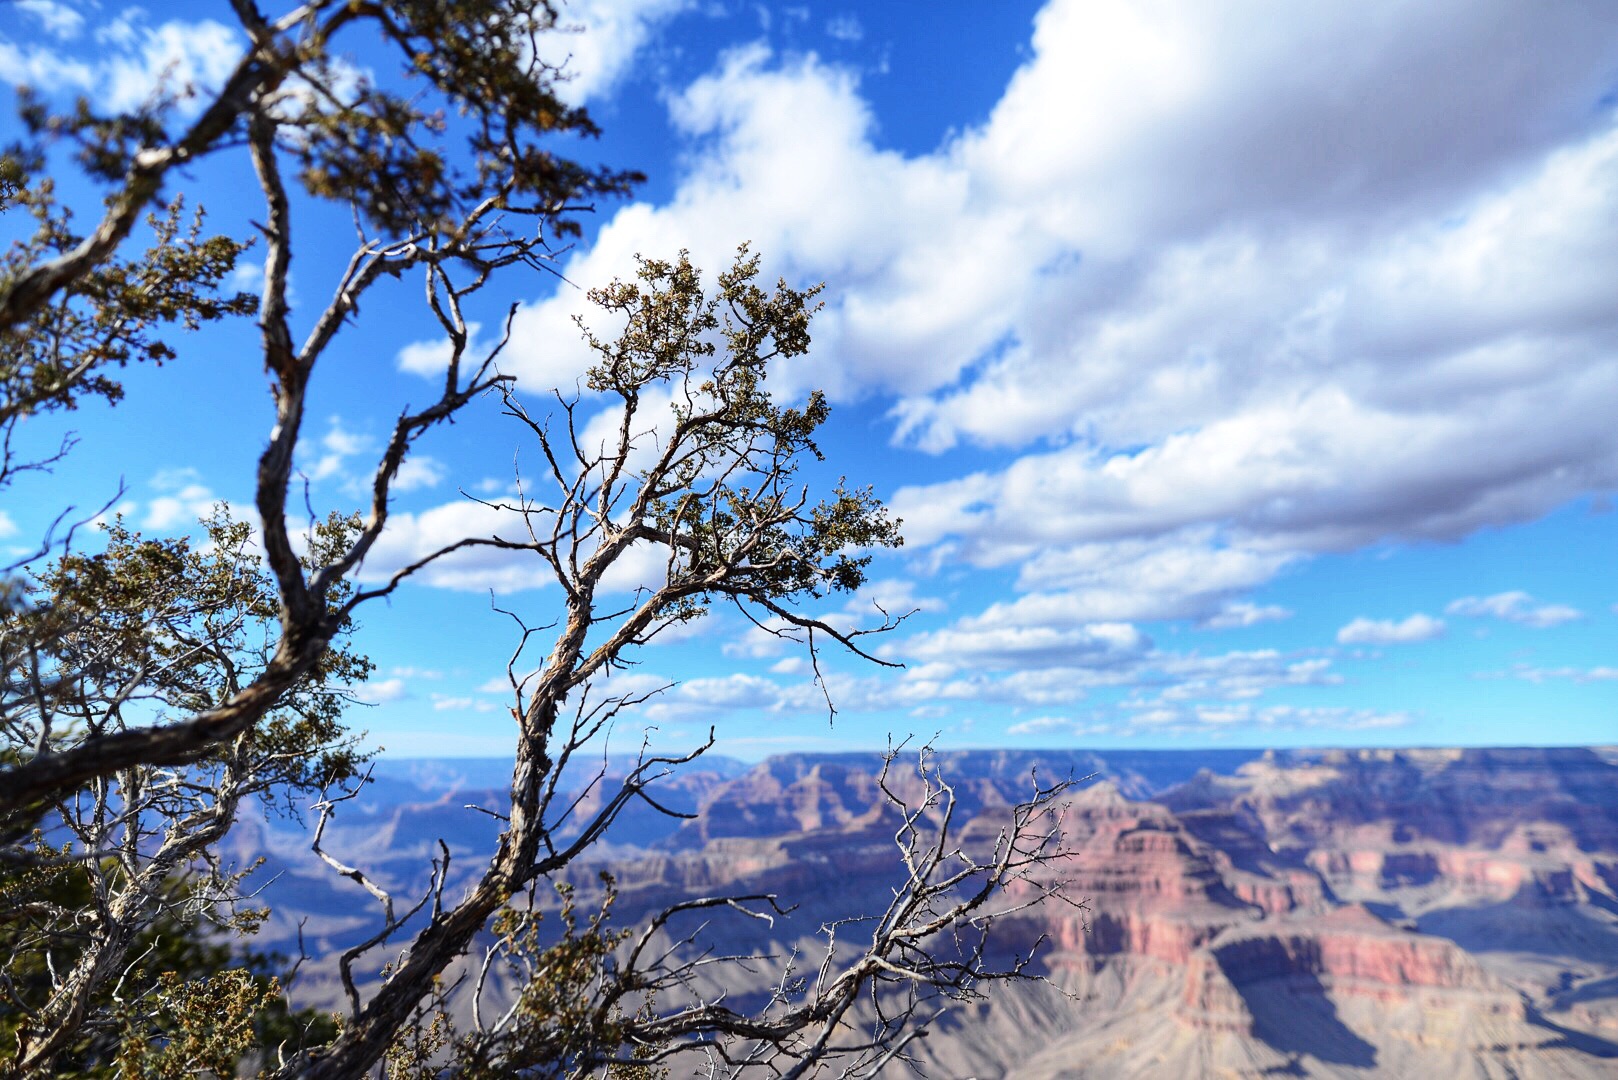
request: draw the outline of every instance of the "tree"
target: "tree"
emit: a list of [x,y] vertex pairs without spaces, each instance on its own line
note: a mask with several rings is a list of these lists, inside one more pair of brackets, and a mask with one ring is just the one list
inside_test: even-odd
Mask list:
[[[1035,786],[996,840],[963,846],[953,828],[950,788],[923,766],[920,789],[888,788],[904,867],[892,906],[865,942],[751,1013],[690,993],[690,956],[659,945],[686,911],[720,907],[768,915],[777,897],[711,898],[680,905],[633,932],[564,909],[560,939],[535,931],[547,886],[592,847],[631,800],[656,802],[655,781],[708,747],[670,758],[645,754],[582,827],[561,832],[560,776],[616,719],[646,699],[614,692],[608,675],[661,633],[724,603],[818,657],[830,645],[884,664],[863,647],[864,630],[841,628],[818,613],[826,596],[860,587],[872,549],[899,545],[899,530],[870,489],[842,484],[813,500],[798,479],[829,409],[823,395],[784,405],[765,391],[771,364],[807,351],[816,290],[759,285],[759,261],[744,248],[710,293],[687,257],[642,260],[636,275],[587,296],[624,330],[605,340],[586,330],[589,400],[552,391],[547,408],[497,368],[504,341],[476,356],[465,310],[470,298],[512,270],[547,266],[547,238],[573,236],[588,199],[628,191],[635,174],[582,165],[546,147],[596,130],[587,114],[564,103],[541,45],[560,17],[548,0],[313,0],[270,20],[249,0],[233,0],[250,48],[188,123],[176,106],[188,88],[163,88],[134,113],[102,116],[87,102],[60,116],[26,98],[30,141],[8,153],[3,196],[37,223],[0,266],[0,489],[22,470],[50,467],[72,444],[28,461],[10,437],[24,419],[68,410],[87,395],[118,398],[117,367],[175,358],[166,329],[255,312],[276,423],[257,464],[253,528],[216,514],[202,548],[109,526],[104,552],[82,555],[74,527],[13,568],[2,612],[4,858],[24,871],[3,918],[65,961],[45,981],[11,989],[18,1044],[4,1067],[16,1076],[46,1072],[113,1018],[106,1003],[145,934],[183,904],[185,921],[230,920],[243,869],[219,865],[212,852],[251,795],[292,804],[298,793],[323,792],[313,843],[356,785],[361,755],[337,722],[345,689],[368,670],[346,641],[356,612],[451,552],[484,545],[522,553],[550,568],[563,598],[552,638],[530,672],[529,649],[547,629],[514,617],[518,643],[507,664],[519,737],[499,849],[464,897],[446,897],[443,874],[404,911],[364,870],[324,858],[383,905],[384,928],[341,958],[351,1009],[329,1043],[288,1047],[278,1076],[355,1077],[374,1070],[550,1075],[654,1069],[673,1054],[706,1053],[721,1073],[761,1066],[803,1076],[844,1052],[862,1069],[903,1049],[929,995],[975,995],[984,980],[1022,975],[1025,959],[997,970],[981,946],[995,898],[1020,881],[1011,909],[1051,895],[1035,872],[1053,857],[1058,832],[1048,811],[1065,785]],[[300,541],[287,507],[311,375],[373,285],[412,272],[424,276],[425,302],[451,344],[438,400],[401,414],[371,476],[367,508],[317,524]],[[516,530],[457,540],[378,583],[356,583],[357,570],[387,526],[393,482],[420,436],[491,392],[547,466],[538,487],[496,506]],[[249,157],[262,193],[262,292],[256,299],[220,289],[248,243],[204,234],[162,190],[176,169],[231,152]],[[327,300],[296,344],[287,296],[294,221],[306,197],[349,206],[359,237]],[[529,991],[504,1018],[457,1033],[433,1015],[444,977],[492,924],[498,942],[484,960],[527,966]],[[226,1050],[191,1039],[187,1018],[203,1005],[161,978],[146,984],[137,1036],[175,1068],[215,1067]],[[108,191],[101,219],[81,237],[44,173],[68,151]],[[399,85],[384,88],[343,68],[337,43],[363,33],[400,56]],[[603,579],[643,550],[656,551],[663,569],[622,607],[603,603]],[[615,435],[586,446],[578,410],[607,401],[619,409]],[[889,982],[905,992],[885,995],[873,1034],[850,1035],[855,1002]],[[403,952],[362,995],[352,967],[403,938]],[[69,879],[94,899],[72,904],[38,891]],[[245,1009],[258,1001],[240,979],[215,989]],[[151,206],[146,252],[123,255]],[[943,933],[965,933],[958,948],[934,949]]]
[[[240,883],[253,868],[224,866],[213,851],[251,798],[296,812],[295,799],[351,776],[361,756],[339,722],[348,686],[367,675],[369,663],[338,643],[254,725],[182,771],[147,765],[122,768],[49,805],[49,835],[37,829],[21,853],[28,872],[12,880],[3,925],[14,947],[0,956],[17,1073],[59,1065],[63,1054],[78,1044],[86,1061],[97,1060],[96,1046],[117,1048],[165,1002],[150,957],[205,922],[227,931],[251,931],[263,914],[254,909],[236,910]],[[8,757],[26,754],[17,737],[25,733],[34,752],[58,739],[84,740],[193,714],[239,692],[269,664],[276,593],[253,548],[249,528],[218,513],[204,523],[207,543],[199,549],[186,539],[145,540],[116,520],[107,527],[107,547],[96,555],[64,554],[37,577],[24,603],[0,611],[0,668],[7,701]],[[353,524],[333,519],[318,528],[305,562],[313,566],[341,549]],[[117,982],[125,985],[114,1001],[108,990]]]

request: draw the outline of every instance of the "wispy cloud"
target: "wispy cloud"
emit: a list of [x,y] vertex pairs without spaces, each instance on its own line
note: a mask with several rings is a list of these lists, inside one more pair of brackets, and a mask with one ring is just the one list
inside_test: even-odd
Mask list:
[[1567,666],[1548,667],[1520,664],[1506,670],[1479,673],[1479,678],[1490,679],[1517,679],[1537,684],[1554,681],[1569,681],[1580,684],[1618,681],[1618,667],[1604,665],[1587,667]]
[[1470,596],[1459,598],[1446,606],[1446,615],[1479,618],[1494,618],[1534,628],[1549,628],[1583,618],[1583,612],[1568,605],[1539,603],[1526,591],[1509,591],[1486,596]]
[[1360,616],[1338,630],[1336,640],[1341,644],[1355,644],[1376,645],[1405,644],[1430,640],[1441,636],[1446,628],[1444,622],[1423,613],[1415,613],[1402,620],[1376,620]]

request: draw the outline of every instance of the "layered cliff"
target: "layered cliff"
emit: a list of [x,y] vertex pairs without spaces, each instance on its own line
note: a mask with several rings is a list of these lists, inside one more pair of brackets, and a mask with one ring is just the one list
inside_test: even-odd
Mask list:
[[[996,924],[995,943],[1009,955],[1042,943],[1037,982],[1000,987],[988,1004],[948,1012],[921,1052],[933,1075],[966,1077],[1439,1076],[1599,1077],[1618,1074],[1618,755],[1605,749],[1229,752],[1201,772],[1192,754],[1134,754],[966,752],[936,762],[957,793],[954,824],[969,842],[988,843],[1037,774],[1094,778],[1073,788],[1064,805],[1064,853],[1046,880],[1083,908],[1054,903]],[[680,779],[670,798],[696,819],[629,821],[603,852],[621,890],[617,918],[627,924],[682,898],[728,892],[773,892],[800,904],[792,918],[713,923],[709,945],[754,954],[817,956],[825,923],[882,909],[900,875],[892,809],[878,784],[880,760],[860,755],[788,755],[748,768],[725,765]],[[449,835],[463,873],[493,841],[492,819],[463,808],[485,798],[443,782],[415,787],[396,779],[389,801],[335,836],[356,860],[368,856],[390,882],[407,888],[435,837]],[[312,914],[306,939],[325,951],[363,929],[342,886],[312,869],[276,834],[257,838],[283,866],[277,927]],[[727,972],[723,991],[743,1000],[779,974],[762,966],[750,973]],[[886,783],[901,798],[915,794],[917,780],[897,770]],[[323,985],[318,961],[303,994],[318,999]],[[597,865],[576,875],[587,888]]]

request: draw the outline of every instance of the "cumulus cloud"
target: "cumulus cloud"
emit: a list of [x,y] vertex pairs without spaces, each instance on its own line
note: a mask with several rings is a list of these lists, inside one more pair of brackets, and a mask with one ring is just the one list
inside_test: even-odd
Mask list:
[[1336,640],[1341,644],[1359,644],[1376,645],[1403,644],[1430,640],[1442,635],[1445,629],[1445,622],[1422,613],[1415,613],[1402,620],[1375,620],[1360,616],[1338,630]]
[[96,72],[89,64],[62,55],[51,49],[36,45],[22,45],[0,38],[0,78],[13,85],[26,85],[41,91],[67,90],[88,91],[96,83]]
[[[1603,361],[1617,347],[1618,131],[1606,95],[1618,10],[1582,3],[1544,13],[1500,0],[1377,9],[1345,2],[1261,12],[1233,2],[1053,0],[1039,14],[1030,52],[986,122],[919,156],[880,149],[857,75],[809,54],[780,58],[758,44],[729,53],[713,72],[669,98],[671,118],[693,152],[668,202],[622,208],[565,272],[586,285],[629,271],[632,253],[691,248],[701,265],[722,265],[733,237],[752,237],[775,273],[831,283],[813,357],[780,373],[783,394],[813,383],[842,398],[892,394],[896,438],[930,451],[973,442],[1021,453],[1013,464],[896,493],[912,544],[944,545],[979,566],[1024,563],[1023,589],[1084,591],[1096,619],[1218,618],[1240,594],[1307,556],[1388,541],[1459,538],[1481,527],[1530,520],[1587,491],[1618,488],[1618,369]],[[569,322],[576,294],[524,306],[518,330],[513,369],[544,386],[568,380],[582,362]],[[1175,560],[1215,572],[1175,574]]]
[[1018,737],[1055,735],[1067,739],[1116,735],[1120,733],[1120,725],[1103,721],[1077,719],[1063,716],[1040,716],[1009,725],[1006,730],[1009,736]]
[[[154,25],[145,10],[131,6],[95,28],[94,39],[100,50],[94,58],[82,59],[46,46],[0,40],[0,78],[48,91],[64,89],[96,93],[104,106],[120,111],[142,104],[157,91],[177,95],[181,115],[196,114],[209,91],[219,87],[242,55],[245,43],[237,30],[214,20],[167,20]],[[658,26],[695,5],[695,0],[572,0],[563,10],[562,31],[540,40],[545,60],[562,67],[566,75],[559,88],[563,98],[578,105],[609,95],[650,42]],[[13,5],[62,43],[78,38],[85,28],[84,14],[56,0],[13,0]],[[339,57],[336,69],[357,76],[360,71]]]
[[1290,656],[1272,648],[1203,656],[1199,653],[1166,654],[1153,658],[1165,684],[1157,695],[1156,701],[1182,701],[1200,698],[1236,700],[1257,698],[1269,690],[1285,687],[1326,686],[1341,684],[1343,678],[1332,671],[1330,658]]
[[[1113,620],[1131,621],[1206,618],[1231,607],[1233,596],[1271,579],[1297,557],[1289,553],[1220,543],[1209,528],[1193,528],[1173,535],[1150,539],[1123,539],[1038,548],[1020,564],[1017,585],[1024,589],[1062,589],[1075,616],[1094,621]],[[986,536],[971,548],[979,560],[991,565],[1016,553],[1022,546],[1014,535]],[[895,510],[902,516],[914,506],[908,499]]]
[[847,43],[856,43],[864,38],[864,28],[856,16],[849,14],[841,14],[828,20],[825,27],[826,34],[835,40]]
[[[383,581],[396,572],[467,537],[498,537],[524,543],[527,539],[520,515],[503,512],[482,503],[460,500],[413,513],[397,511],[390,514],[386,527],[360,569],[360,579],[371,582]],[[538,553],[480,546],[464,549],[430,563],[411,579],[425,585],[456,590],[505,594],[554,584],[554,575]]]
[[394,492],[405,492],[434,487],[441,483],[447,474],[447,469],[442,463],[428,455],[417,454],[405,459],[396,474],[391,487]]
[[762,677],[738,673],[720,677],[691,679],[679,685],[677,692],[680,699],[711,708],[767,708],[776,705],[781,700],[781,687],[773,681]]
[[372,705],[380,705],[405,700],[411,697],[406,683],[403,678],[394,677],[365,683],[356,692],[356,696],[361,702]]
[[849,597],[842,610],[863,625],[882,622],[886,619],[906,617],[913,614],[939,612],[945,609],[945,602],[939,598],[919,594],[916,580],[906,578],[883,578],[869,581]]
[[152,27],[141,26],[133,33],[134,48],[126,53],[116,54],[104,61],[106,105],[117,111],[136,107],[158,91],[178,95],[181,114],[192,114],[200,110],[208,92],[220,87],[243,53],[243,41],[233,29],[214,21],[185,22],[174,20]]
[[437,669],[420,668],[406,665],[407,666],[395,666],[389,669],[387,674],[392,677],[438,681],[444,679],[444,672]]
[[[468,538],[504,540],[519,545],[532,541],[515,495],[502,501],[498,496],[486,502],[461,499],[414,512],[395,510],[359,572],[364,581],[382,581],[397,571]],[[555,573],[539,552],[481,545],[465,547],[430,563],[410,578],[418,584],[454,590],[505,594],[555,585]],[[665,580],[666,550],[649,543],[639,543],[628,548],[604,575],[599,590],[604,594],[628,594],[642,588],[656,588]],[[551,518],[536,508],[533,526],[548,538]],[[426,458],[433,478],[443,475],[438,462]],[[423,477],[412,477],[413,486],[427,486]]]
[[68,5],[51,0],[13,0],[13,7],[35,19],[46,32],[62,40],[70,40],[77,37],[82,32],[85,20],[82,14]]
[[1256,706],[1247,702],[1224,705],[1198,705],[1176,710],[1154,709],[1133,718],[1134,726],[1203,733],[1236,727],[1254,726],[1272,730],[1295,730],[1311,728],[1330,728],[1348,731],[1360,731],[1405,726],[1414,721],[1413,714],[1401,711],[1391,712],[1335,706],[1299,706],[1287,704]]
[[578,32],[558,34],[540,43],[548,61],[563,65],[568,79],[561,86],[562,97],[576,104],[607,95],[626,73],[660,24],[695,6],[695,0],[571,0],[562,10],[562,27]]
[[52,0],[23,0],[17,6],[59,41],[57,47],[36,42],[22,44],[0,37],[0,78],[47,92],[66,90],[94,94],[100,107],[116,111],[135,108],[159,93],[175,96],[178,113],[189,117],[200,110],[208,92],[220,87],[243,53],[245,41],[236,30],[214,20],[168,20],[153,26],[144,10],[132,6],[94,30],[96,50],[91,56],[75,55],[60,48],[80,36],[85,23],[81,13]]
[[[441,378],[454,354],[453,345],[447,337],[410,343],[401,348],[396,357],[396,365],[401,371],[436,379]],[[483,323],[469,320],[466,325],[468,339],[461,363],[480,362],[493,350],[495,343],[485,340],[481,335]]]
[[498,707],[489,701],[468,696],[445,695],[436,693],[431,695],[432,707],[434,711],[475,712],[494,712]]
[[196,525],[198,520],[209,515],[220,499],[202,479],[201,474],[193,468],[166,469],[152,478],[151,485],[159,493],[147,504],[147,511],[140,524],[143,529],[162,531],[174,530],[185,531]]
[[961,618],[946,628],[914,635],[900,646],[905,654],[920,659],[996,669],[1063,666],[1106,668],[1128,664],[1149,649],[1152,640],[1132,624],[1113,622],[1085,623],[1070,610],[1067,596],[1032,594],[1013,601],[994,604],[978,615]]
[[342,476],[348,459],[371,450],[374,444],[371,438],[348,430],[339,416],[331,416],[328,422],[328,430],[318,441],[318,456],[311,461],[301,463],[301,467],[309,479],[316,482]]
[[[1531,520],[1583,493],[1618,488],[1617,370],[1618,128],[1608,94],[1618,9],[1591,2],[1540,9],[1498,0],[1368,8],[1344,1],[1262,11],[1230,0],[1051,0],[1040,13],[1027,57],[987,119],[922,155],[883,150],[857,73],[810,54],[779,56],[760,44],[729,51],[709,73],[665,99],[687,156],[667,201],[624,205],[561,267],[568,280],[590,286],[632,272],[634,252],[665,255],[686,246],[711,275],[745,236],[791,281],[830,281],[813,354],[771,376],[783,397],[820,385],[841,400],[887,400],[896,441],[931,453],[974,444],[1018,457],[967,475],[902,488],[890,499],[924,558],[1013,570],[1021,594],[894,646],[923,667],[854,694],[882,708],[942,701],[1064,702],[1127,678],[1157,688],[1141,702],[1180,718],[1260,717],[1250,699],[1274,687],[1323,685],[1336,677],[1320,657],[1233,655],[1220,661],[1158,652],[1138,623],[1189,619],[1208,629],[1251,626],[1289,613],[1243,597],[1314,555],[1389,541],[1460,538],[1481,527]],[[596,30],[569,40],[577,99],[608,93],[659,24],[690,5],[684,0],[573,4],[567,17]],[[581,295],[568,287],[519,308],[503,366],[532,387],[573,386],[588,357],[571,321]],[[463,536],[513,527],[464,502],[398,517],[366,569],[378,573]],[[466,589],[535,587],[550,577],[537,558],[483,550],[449,560],[423,575],[427,583]],[[1447,613],[1550,626],[1577,616],[1573,609],[1503,594],[1457,600]],[[1420,613],[1400,621],[1356,618],[1337,633],[1345,645],[1425,640],[1443,632],[1443,621]],[[112,87],[112,67],[52,67],[23,47],[3,45],[0,72],[34,70],[65,85]],[[102,39],[135,72],[179,38],[130,21]],[[402,350],[400,368],[432,376],[446,361],[441,342]],[[206,32],[187,38],[198,80],[208,78]],[[730,646],[776,660],[774,641]],[[591,439],[614,419],[602,410],[585,427]],[[655,568],[652,551],[623,581]]]
[[1491,617],[1535,628],[1546,628],[1581,619],[1584,615],[1581,611],[1568,605],[1539,603],[1528,593],[1521,591],[1509,591],[1482,597],[1474,596],[1461,597],[1446,606],[1446,614],[1465,617]]

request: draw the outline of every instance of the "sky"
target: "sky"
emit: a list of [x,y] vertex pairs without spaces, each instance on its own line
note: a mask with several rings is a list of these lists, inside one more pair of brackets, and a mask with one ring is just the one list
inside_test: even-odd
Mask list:
[[[619,726],[615,747],[690,745],[715,727],[720,754],[866,748],[912,734],[946,748],[1592,744],[1618,742],[1618,112],[1618,7],[1606,2],[1098,0],[966,4],[574,0],[558,57],[605,134],[587,153],[649,176],[632,199],[602,203],[552,273],[507,280],[480,315],[488,328],[519,303],[503,365],[531,395],[574,386],[588,358],[572,322],[587,288],[633,272],[635,253],[666,257],[683,248],[712,272],[748,241],[771,275],[825,287],[811,354],[774,372],[771,392],[788,401],[822,388],[834,404],[817,481],[870,484],[904,522],[905,548],[875,557],[868,587],[829,614],[870,626],[876,605],[915,613],[876,647],[902,670],[831,656],[825,671],[835,722],[803,654],[723,613],[639,654],[617,689],[671,687]],[[146,533],[182,532],[216,500],[251,506],[252,465],[272,418],[252,333],[216,327],[186,339],[177,362],[128,374],[129,400],[41,422],[30,437],[83,439],[56,474],[19,481],[0,510],[0,545],[26,548],[62,507],[113,500]],[[378,667],[350,721],[394,755],[455,756],[509,753],[511,609],[535,625],[555,616],[559,591],[537,559],[487,554],[438,565],[363,616],[356,643]],[[0,3],[0,83],[131,105],[163,75],[214,85],[242,47],[226,4]],[[370,299],[319,377],[301,469],[315,511],[355,508],[394,415],[431,394],[442,351],[412,284]],[[390,530],[365,569],[373,577],[490,521],[464,494],[502,494],[534,447],[484,402],[425,441],[402,475]],[[333,209],[298,204],[294,307],[314,311],[347,257],[352,231]],[[202,167],[173,185],[217,227],[248,235],[252,178],[238,161]]]

